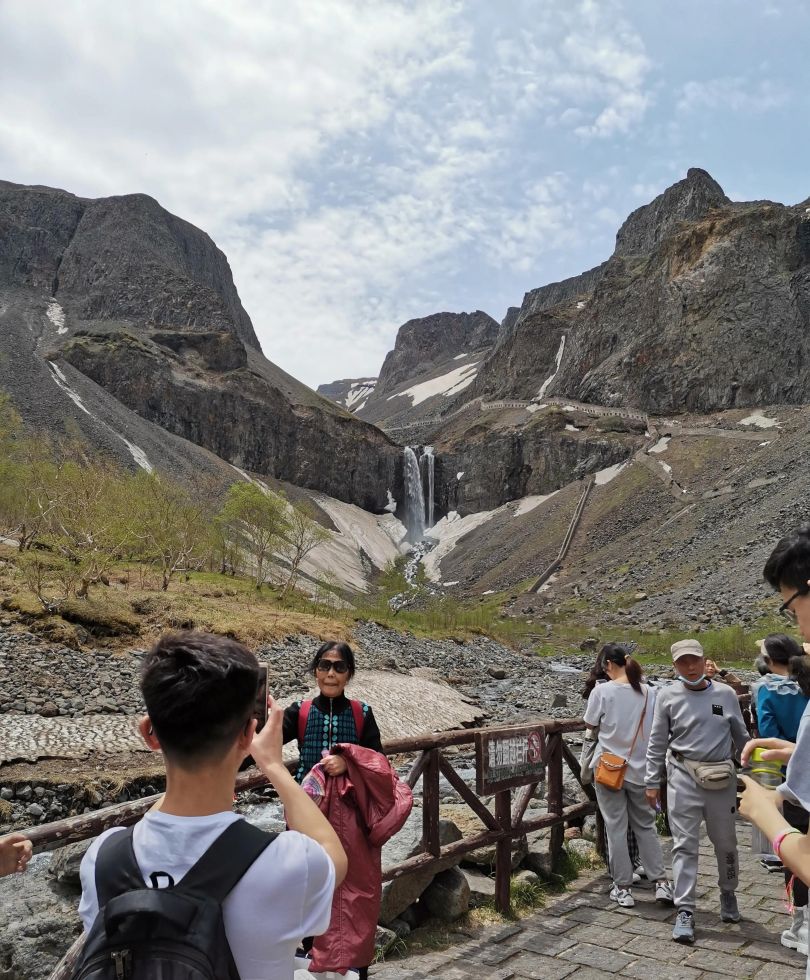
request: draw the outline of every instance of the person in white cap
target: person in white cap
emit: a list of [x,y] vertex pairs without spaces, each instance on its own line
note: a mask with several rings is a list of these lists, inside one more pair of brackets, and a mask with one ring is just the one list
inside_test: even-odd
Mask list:
[[712,683],[706,676],[704,650],[697,639],[684,639],[672,645],[671,650],[677,680],[658,694],[648,747],[645,784],[647,800],[652,807],[659,807],[661,780],[666,767],[668,816],[673,841],[672,862],[674,885],[674,903],[678,910],[672,937],[678,943],[693,944],[695,939],[694,918],[701,822],[705,820],[708,834],[714,848],[717,861],[721,919],[725,922],[738,922],[740,915],[735,894],[738,883],[738,859],[735,826],[736,796],[736,775],[733,758],[745,745],[749,737],[734,690],[726,685]]

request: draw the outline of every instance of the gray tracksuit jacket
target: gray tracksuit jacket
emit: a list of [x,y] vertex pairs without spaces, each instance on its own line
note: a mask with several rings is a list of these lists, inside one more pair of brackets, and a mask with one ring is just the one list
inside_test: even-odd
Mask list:
[[648,788],[660,788],[668,749],[690,760],[716,762],[730,759],[741,750],[749,738],[735,691],[727,685],[711,683],[705,690],[692,691],[678,680],[658,692],[652,728],[648,745],[645,784]]

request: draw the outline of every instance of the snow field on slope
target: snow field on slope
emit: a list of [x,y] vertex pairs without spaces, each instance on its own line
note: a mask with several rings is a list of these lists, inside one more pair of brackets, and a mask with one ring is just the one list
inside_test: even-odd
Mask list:
[[442,395],[446,397],[459,392],[471,385],[477,374],[478,361],[453,369],[444,375],[418,384],[388,397],[388,401],[405,395],[412,399],[412,408],[436,395]]

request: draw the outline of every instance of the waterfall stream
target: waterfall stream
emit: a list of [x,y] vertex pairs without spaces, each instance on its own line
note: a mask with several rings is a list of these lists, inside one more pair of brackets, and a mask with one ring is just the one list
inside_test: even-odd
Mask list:
[[434,472],[435,458],[432,446],[424,446],[421,460],[425,465],[427,479],[426,498],[426,509],[427,513],[426,524],[426,529],[432,528],[434,521]]
[[405,501],[405,521],[408,532],[408,539],[415,543],[423,539],[425,528],[425,507],[419,463],[415,451],[410,447],[404,447],[404,479]]

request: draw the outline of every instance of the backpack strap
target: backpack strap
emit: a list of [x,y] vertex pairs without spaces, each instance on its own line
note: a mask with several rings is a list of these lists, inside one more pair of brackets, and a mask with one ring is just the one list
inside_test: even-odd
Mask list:
[[365,718],[365,705],[361,702],[354,699],[350,699],[350,703],[354,719],[356,734],[359,742],[362,737],[362,733],[364,728]]
[[299,708],[298,721],[298,740],[299,754],[303,746],[308,719],[312,705],[312,699],[301,700]]
[[134,827],[128,827],[124,831],[110,834],[102,843],[96,856],[95,871],[95,880],[98,908],[102,908],[113,898],[128,891],[145,888],[145,883],[134,853],[133,840]]
[[263,831],[240,818],[226,828],[179,882],[174,890],[200,892],[221,904],[261,853],[275,840],[277,834]]

